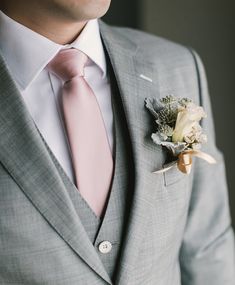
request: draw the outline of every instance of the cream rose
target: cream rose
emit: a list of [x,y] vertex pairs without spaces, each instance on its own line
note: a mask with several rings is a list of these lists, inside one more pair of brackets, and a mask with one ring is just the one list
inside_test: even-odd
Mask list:
[[173,132],[172,141],[173,142],[182,142],[184,141],[184,137],[190,134],[191,134],[194,129],[197,129],[198,122],[204,117],[206,117],[206,115],[203,108],[194,104],[195,103],[189,103],[186,107],[181,109],[178,113],[175,128]]

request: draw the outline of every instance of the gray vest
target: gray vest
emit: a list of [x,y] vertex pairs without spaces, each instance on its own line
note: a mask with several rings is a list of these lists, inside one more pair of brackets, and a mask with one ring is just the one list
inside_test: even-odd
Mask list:
[[[119,258],[124,240],[125,226],[127,222],[131,199],[133,192],[132,165],[133,167],[129,135],[127,128],[121,100],[115,78],[112,70],[110,67],[110,72],[112,95],[112,103],[114,118],[114,173],[109,197],[104,217],[101,219],[97,217],[90,207],[82,197],[77,189],[65,172],[45,142],[51,157],[54,162],[70,196],[79,217],[87,233],[88,237],[96,249],[99,256],[111,279],[115,282],[115,271],[117,268]],[[111,242],[112,248],[110,252],[104,254],[99,251],[99,246],[102,241],[107,241]]]

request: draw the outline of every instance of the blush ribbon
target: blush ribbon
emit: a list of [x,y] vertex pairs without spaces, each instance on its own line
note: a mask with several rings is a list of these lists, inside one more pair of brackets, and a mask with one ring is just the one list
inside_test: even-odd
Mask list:
[[158,174],[159,173],[163,173],[169,170],[175,166],[176,165],[181,172],[185,174],[190,174],[192,167],[192,159],[193,157],[197,157],[204,160],[210,164],[215,164],[216,162],[216,160],[210,155],[201,151],[195,150],[186,150],[179,154],[179,155],[177,160],[173,162],[168,164],[162,169],[158,170],[152,173]]

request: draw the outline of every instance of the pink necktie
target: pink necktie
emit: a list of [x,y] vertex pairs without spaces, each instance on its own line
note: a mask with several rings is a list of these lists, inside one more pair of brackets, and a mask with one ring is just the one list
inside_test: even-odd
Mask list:
[[113,161],[105,128],[100,109],[96,97],[84,78],[84,67],[88,59],[86,55],[80,51],[75,49],[61,50],[49,64],[48,69],[64,81],[62,93],[62,102],[64,117],[72,155],[73,164],[76,180],[76,184],[81,194],[98,217],[101,216],[104,210],[107,201],[113,173]]

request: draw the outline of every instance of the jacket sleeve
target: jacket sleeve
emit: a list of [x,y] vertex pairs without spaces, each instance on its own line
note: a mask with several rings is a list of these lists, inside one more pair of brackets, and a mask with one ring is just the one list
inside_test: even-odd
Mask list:
[[202,285],[206,284],[221,285],[235,285],[235,261],[234,234],[231,225],[231,221],[229,209],[228,195],[224,162],[222,153],[216,148],[214,127],[205,71],[201,60],[195,51],[190,50],[192,54],[195,64],[195,69],[197,74],[199,90],[199,99],[207,114],[207,118],[203,120],[202,125],[208,137],[208,142],[202,150],[210,154],[217,160],[217,164],[211,165],[198,158],[194,160],[193,186],[188,215],[187,223],[185,229],[184,236],[180,252],[180,260],[182,285]]

